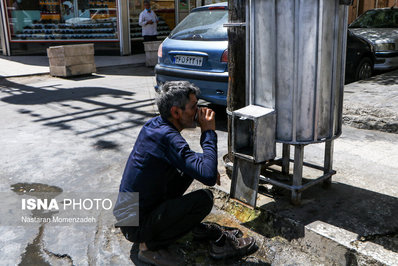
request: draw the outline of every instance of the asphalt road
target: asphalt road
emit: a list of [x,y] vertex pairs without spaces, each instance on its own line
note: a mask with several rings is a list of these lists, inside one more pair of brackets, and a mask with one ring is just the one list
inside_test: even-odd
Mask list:
[[[0,80],[0,107],[1,119],[0,160],[2,166],[0,170],[0,191],[4,197],[16,198],[20,197],[16,190],[54,191],[60,193],[113,192],[117,191],[125,163],[141,127],[148,119],[156,115],[153,86],[155,82],[152,70],[144,67],[136,68],[123,67],[103,69],[95,75],[70,79],[64,79],[42,76],[4,79]],[[99,223],[86,226],[61,226],[36,224],[28,226],[8,226],[0,225],[0,260],[3,265],[14,265],[20,263],[24,265],[50,264],[99,265],[109,264],[122,265],[131,263],[129,256],[131,245],[111,226]],[[336,141],[335,158],[335,166],[340,174],[335,178],[342,182],[388,195],[398,198],[397,186],[398,135],[350,128],[346,127],[342,137]],[[219,142],[219,158],[227,152],[226,116],[222,107],[216,107]],[[194,150],[200,151],[199,140],[200,130],[182,132]],[[309,148],[309,155],[319,153],[319,147]],[[317,154],[312,159],[318,160]]]

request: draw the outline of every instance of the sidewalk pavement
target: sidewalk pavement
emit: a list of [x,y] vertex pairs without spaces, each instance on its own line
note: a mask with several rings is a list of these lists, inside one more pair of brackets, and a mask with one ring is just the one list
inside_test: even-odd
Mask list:
[[382,131],[392,133],[398,133],[398,70],[375,76],[368,79],[345,85],[343,119],[344,123],[351,126],[362,129],[369,129]]
[[[49,74],[49,61],[47,56],[0,56],[0,77],[6,78],[11,77],[26,76],[46,74]],[[137,55],[123,56],[95,56],[95,62],[97,68],[113,66],[130,65],[141,65],[145,64],[145,54],[135,54]]]

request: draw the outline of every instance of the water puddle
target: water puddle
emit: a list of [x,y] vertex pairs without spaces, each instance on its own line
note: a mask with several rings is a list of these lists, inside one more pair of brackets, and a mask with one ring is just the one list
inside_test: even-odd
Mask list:
[[12,185],[11,186],[11,190],[18,194],[19,195],[32,195],[34,196],[38,194],[36,193],[56,193],[61,194],[63,190],[60,188],[56,186],[51,186],[46,184],[36,183],[17,183]]
[[[11,190],[20,196],[26,195],[42,199],[50,199],[54,198],[63,192],[63,190],[56,186],[51,186],[46,184],[36,183],[18,183],[11,185]],[[31,244],[30,242],[27,246],[24,253],[21,256],[21,261],[19,265],[24,266],[31,266],[42,265],[47,266],[51,265],[44,259],[43,255],[42,244],[42,240],[44,229],[45,222],[40,224],[40,225],[38,234]],[[55,212],[51,212],[40,210],[32,210],[32,216],[39,218],[48,218],[52,216]]]
[[48,266],[52,265],[50,264],[46,261],[42,255],[42,244],[41,244],[44,228],[44,224],[41,224],[38,235],[36,237],[33,241],[33,242],[28,244],[26,248],[24,253],[22,254],[22,258],[20,264],[18,265],[23,266],[38,266],[36,265],[44,266]]

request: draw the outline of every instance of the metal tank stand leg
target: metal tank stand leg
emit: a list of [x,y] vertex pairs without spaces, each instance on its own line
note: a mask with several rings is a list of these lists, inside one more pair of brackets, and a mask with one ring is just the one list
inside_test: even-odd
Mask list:
[[290,145],[288,144],[283,144],[282,153],[282,174],[287,176],[289,175],[290,167],[289,169],[290,159]]
[[[325,142],[325,146],[324,165],[324,174],[327,174],[333,171],[333,167],[332,162],[333,164],[333,159],[334,141],[332,140],[330,140]],[[330,177],[323,181],[323,186],[326,188],[330,187],[332,177]]]
[[294,156],[294,162],[293,183],[293,187],[295,187],[292,191],[291,200],[294,205],[300,205],[301,201],[301,192],[296,188],[301,187],[302,183],[303,162],[304,150],[304,145],[295,145]]

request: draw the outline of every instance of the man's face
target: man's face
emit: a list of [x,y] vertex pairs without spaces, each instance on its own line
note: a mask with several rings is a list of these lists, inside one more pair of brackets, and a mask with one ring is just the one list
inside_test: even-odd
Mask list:
[[144,3],[144,7],[145,9],[149,9],[150,8],[150,4],[148,3]]
[[197,106],[197,102],[198,102],[197,98],[194,94],[190,94],[190,98],[188,103],[185,106],[185,110],[181,110],[182,112],[181,118],[179,122],[183,129],[186,128],[195,128],[196,126],[195,116],[198,108]]

